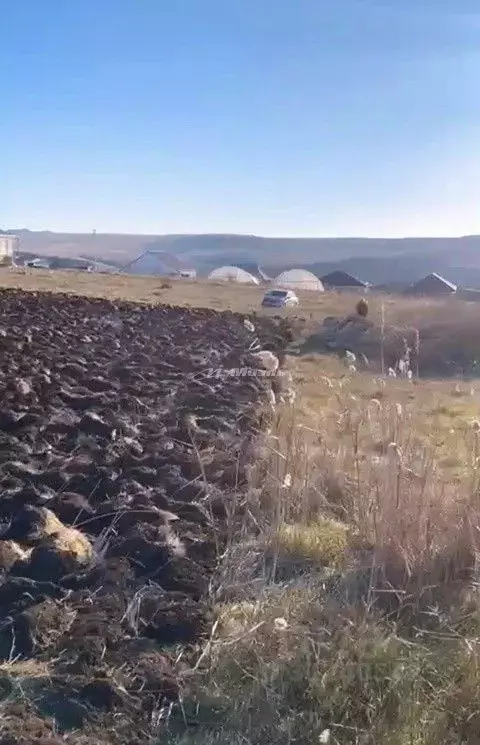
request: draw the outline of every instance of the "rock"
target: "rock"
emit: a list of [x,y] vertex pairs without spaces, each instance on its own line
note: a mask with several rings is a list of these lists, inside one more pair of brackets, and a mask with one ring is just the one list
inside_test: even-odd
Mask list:
[[15,565],[12,570],[17,576],[23,576],[38,580],[56,581],[59,577],[86,565],[93,560],[93,549],[88,539],[78,529],[65,527],[52,511],[44,507],[36,507],[26,506],[12,525],[7,534],[22,537],[26,543],[34,544],[35,548],[28,557],[22,557]]
[[34,393],[32,386],[27,380],[20,378],[16,383],[16,390],[19,396],[23,398],[27,398]]
[[10,527],[5,533],[3,538],[26,542],[32,544],[63,529],[63,525],[52,511],[45,507],[40,507],[32,505],[25,505],[22,510],[17,513]]
[[77,530],[65,528],[61,533],[50,536],[42,541],[40,545],[33,549],[28,559],[16,563],[12,569],[12,574],[39,581],[45,579],[51,582],[56,582],[66,575],[77,572],[89,565],[93,558],[93,550],[87,539]]
[[113,439],[116,433],[116,429],[102,419],[99,415],[94,412],[86,412],[80,421],[78,427],[83,433],[97,435],[103,437]]
[[276,372],[279,366],[279,362],[278,358],[272,352],[268,351],[255,352],[257,353],[252,354],[253,359],[257,362],[259,367],[272,373]]
[[18,561],[26,561],[30,554],[30,550],[24,549],[14,541],[8,540],[0,540],[0,570],[7,571]]

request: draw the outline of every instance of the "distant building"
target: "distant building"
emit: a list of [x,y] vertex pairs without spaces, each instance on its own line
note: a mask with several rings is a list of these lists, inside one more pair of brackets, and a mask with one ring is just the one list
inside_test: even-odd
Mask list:
[[208,280],[213,280],[229,282],[234,282],[244,284],[252,284],[259,285],[259,280],[253,275],[241,268],[236,266],[222,266],[212,271],[208,276]]
[[181,270],[179,273],[179,277],[183,279],[195,279],[196,277],[196,270],[192,269],[190,270]]
[[41,269],[51,269],[51,263],[46,259],[38,258],[34,258],[36,259],[27,260],[24,265],[27,267]]
[[340,290],[361,290],[366,291],[369,287],[369,283],[363,281],[345,271],[337,270],[321,277],[321,280],[325,288]]
[[266,283],[269,283],[273,281],[273,278],[268,275],[263,269],[260,265],[257,268],[258,275],[261,280]]
[[63,257],[44,257],[44,260],[48,261],[50,269],[52,269],[82,271],[90,272],[94,271],[94,264],[90,262],[79,259]]
[[13,263],[13,259],[18,250],[19,244],[19,239],[17,236],[7,233],[0,233],[0,264],[9,264]]
[[320,292],[324,292],[324,288],[320,279],[311,272],[303,269],[290,269],[277,276],[273,282],[273,286],[299,291],[306,290]]
[[456,285],[436,273],[431,273],[426,276],[409,287],[407,291],[407,294],[436,296],[437,295],[450,295],[456,293],[457,289]]
[[154,245],[146,249],[141,255],[127,265],[123,267],[122,271],[129,274],[149,276],[158,276],[179,277],[183,274],[187,273],[189,277],[195,277],[196,273],[194,269],[182,261],[177,257],[164,251],[158,250]]
[[268,283],[272,281],[272,277],[267,274],[258,263],[254,262],[244,262],[242,261],[237,264],[238,267],[246,271],[258,279],[260,283]]

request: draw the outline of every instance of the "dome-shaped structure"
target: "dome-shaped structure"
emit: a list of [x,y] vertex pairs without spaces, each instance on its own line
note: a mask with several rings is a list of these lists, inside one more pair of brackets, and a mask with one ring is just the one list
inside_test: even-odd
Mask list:
[[320,292],[325,291],[322,282],[312,273],[303,269],[292,269],[283,272],[275,278],[273,285],[279,287],[295,290],[308,290]]
[[133,261],[125,266],[122,271],[129,274],[149,276],[161,276],[178,277],[185,273],[190,277],[194,278],[196,273],[194,269],[177,257],[162,250],[157,250],[154,243],[152,247],[147,247],[143,253]]
[[259,280],[254,276],[248,272],[236,266],[223,266],[214,270],[209,274],[208,279],[211,280],[242,283],[247,284],[259,284]]

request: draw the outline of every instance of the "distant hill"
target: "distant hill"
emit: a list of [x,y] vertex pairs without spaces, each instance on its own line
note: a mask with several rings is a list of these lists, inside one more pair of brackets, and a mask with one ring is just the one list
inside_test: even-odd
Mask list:
[[36,255],[95,260],[121,267],[132,261],[153,244],[160,250],[189,263],[202,275],[221,264],[261,265],[264,270],[271,275],[293,266],[307,267],[319,276],[338,269],[344,270],[376,285],[392,282],[412,282],[427,273],[434,271],[444,275],[455,283],[466,286],[480,286],[480,235],[457,238],[416,238],[394,239],[339,238],[268,238],[249,235],[208,234],[192,235],[147,235],[77,234],[13,230],[20,237],[20,250]]
[[[469,259],[465,259],[465,265],[460,265],[462,260],[457,254],[452,256],[448,253],[438,252],[434,254],[402,254],[395,256],[377,257],[359,256],[336,262],[315,262],[309,265],[308,269],[320,277],[336,270],[342,270],[374,285],[391,285],[396,284],[404,286],[432,272],[437,272],[456,284],[466,287],[480,287],[480,246],[476,266]],[[293,265],[284,263],[273,266],[265,265],[266,272],[274,275],[291,267]]]

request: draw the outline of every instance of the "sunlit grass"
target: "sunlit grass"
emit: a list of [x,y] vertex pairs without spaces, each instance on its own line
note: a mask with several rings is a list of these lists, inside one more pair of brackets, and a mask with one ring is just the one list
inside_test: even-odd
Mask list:
[[[185,712],[195,710],[199,728],[193,733],[176,719],[168,730],[169,742],[238,745],[330,743],[345,745],[425,745],[466,743],[477,745],[480,722],[480,601],[469,578],[480,543],[480,456],[480,399],[470,383],[386,380],[365,373],[349,374],[340,360],[316,356],[291,362],[299,394],[297,406],[281,411],[272,445],[272,459],[260,485],[261,499],[253,495],[250,508],[258,553],[271,557],[272,549],[283,572],[272,573],[255,558],[254,581],[239,584],[239,600],[218,605],[218,624],[195,675],[195,691],[186,692]],[[285,571],[289,564],[302,566],[301,574]],[[245,553],[252,551],[252,543],[245,542]],[[317,571],[329,566],[330,574]]]
[[346,525],[332,520],[320,518],[308,525],[283,523],[279,527],[274,539],[276,549],[284,558],[301,559],[330,567],[338,567],[343,564],[348,543],[347,533],[348,529]]

